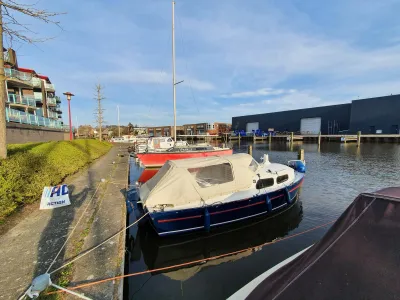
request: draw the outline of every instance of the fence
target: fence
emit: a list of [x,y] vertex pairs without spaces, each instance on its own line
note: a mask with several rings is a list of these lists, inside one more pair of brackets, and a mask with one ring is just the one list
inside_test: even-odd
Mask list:
[[14,122],[24,124],[34,125],[38,126],[42,126],[59,129],[63,129],[62,123],[60,121],[42,117],[38,116],[14,109],[6,108],[6,120],[9,122]]
[[23,72],[13,69],[5,68],[4,67],[5,75],[8,77],[16,78],[23,81],[32,81],[32,75],[31,73]]
[[13,94],[9,94],[8,97],[8,102],[15,104],[19,104],[26,105],[34,107],[36,107],[36,100],[34,97],[26,96],[22,96]]
[[56,98],[54,98],[48,97],[47,100],[47,105],[52,105],[56,106],[57,104]]

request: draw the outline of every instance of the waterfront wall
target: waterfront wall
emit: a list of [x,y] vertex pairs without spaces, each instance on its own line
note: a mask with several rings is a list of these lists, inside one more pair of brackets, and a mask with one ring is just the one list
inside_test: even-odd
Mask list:
[[[356,134],[359,130],[364,134],[374,134],[378,133],[387,134],[400,134],[400,95],[391,95],[366,99],[354,100],[351,103],[336,105],[295,110],[252,115],[232,117],[232,130],[246,130],[246,123],[259,122],[259,129],[266,131],[271,127],[276,131],[299,132],[302,118],[321,118],[321,134],[336,134],[345,132],[351,134]],[[332,130],[332,123],[339,124]],[[331,130],[327,129],[331,126]]]
[[300,131],[300,123],[302,118],[308,118],[321,117],[321,134],[328,134],[328,123],[334,121],[339,124],[339,130],[347,130],[349,127],[351,108],[351,103],[347,104],[344,104],[320,107],[302,109],[278,112],[268,113],[253,115],[234,117],[232,119],[232,130],[246,130],[246,123],[259,122],[259,129],[266,131],[270,128],[272,128],[276,131],[296,132]]
[[350,132],[355,132],[360,131],[364,134],[372,134],[376,133],[376,130],[382,130],[382,133],[387,134],[399,134],[400,118],[400,95],[392,95],[390,96],[379,97],[352,101],[350,121]]
[[7,122],[7,128],[6,132],[7,138],[7,144],[18,144],[32,142],[36,142],[59,141],[65,139],[63,130],[59,130],[51,128],[42,127],[24,124],[15,123]]

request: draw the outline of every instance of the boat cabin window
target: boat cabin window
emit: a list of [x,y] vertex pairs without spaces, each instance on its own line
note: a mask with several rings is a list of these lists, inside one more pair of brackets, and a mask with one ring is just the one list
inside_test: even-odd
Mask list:
[[277,184],[283,183],[284,182],[288,180],[289,178],[287,174],[279,176],[277,178]]
[[253,158],[249,166],[249,169],[254,172],[256,171],[258,167],[258,164]]
[[257,181],[256,187],[257,189],[261,189],[273,186],[274,184],[274,179],[272,178],[264,178],[266,179],[261,179]]
[[189,168],[188,170],[192,176],[193,176],[197,183],[200,187],[204,188],[233,181],[233,174],[231,166],[229,163],[219,164],[210,166],[195,168]]

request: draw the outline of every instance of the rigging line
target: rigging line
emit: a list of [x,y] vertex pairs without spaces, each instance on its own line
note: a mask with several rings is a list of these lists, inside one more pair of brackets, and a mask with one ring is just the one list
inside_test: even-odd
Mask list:
[[55,262],[62,251],[62,250],[66,245],[69,240],[80,222],[83,218],[86,212],[93,200],[101,184],[101,181],[97,186],[95,191],[85,208],[78,221],[75,225],[68,237],[65,241],[64,243],[57,254],[52,262],[45,273],[48,273],[51,268]]
[[[336,219],[329,222],[314,227],[295,234],[289,235],[285,237],[268,242],[262,244],[248,248],[210,257],[188,262],[170,266],[155,269],[151,269],[139,272],[122,275],[104,279],[95,281],[88,283],[72,287],[67,287],[71,290],[73,290],[90,286],[106,282],[120,279],[128,277],[136,276],[150,273],[168,270],[186,266],[209,261],[241,253],[268,245],[273,244],[299,236],[326,226],[335,223]],[[58,293],[61,291],[53,291],[55,292],[50,292],[45,295],[48,295]]]
[[[181,43],[183,51],[182,49],[182,51],[185,56],[186,51],[185,50],[183,39],[183,33],[182,35],[183,28],[180,17],[179,18],[179,14],[177,17],[179,25],[181,30],[179,31],[180,33]],[[191,80],[189,78],[188,81],[187,79],[188,83],[191,93],[192,97],[192,99],[194,102],[198,113],[200,113],[198,107],[196,99],[194,95],[191,83],[190,84]],[[188,66],[186,58],[185,60],[185,65],[186,73],[190,74],[189,73],[188,70]]]
[[[168,75],[167,72],[164,71],[162,67],[159,71],[159,78],[158,82],[159,84],[157,90],[160,91],[160,86],[163,82],[162,78],[164,74],[167,75]],[[153,97],[148,111],[148,115],[149,115],[153,107],[155,100],[156,97]],[[167,44],[169,44],[171,38],[169,34],[168,37]]]
[[122,232],[125,231],[131,227],[136,224],[146,216],[150,213],[148,212],[145,214],[133,223],[126,227],[120,230],[113,235],[102,242],[101,243],[85,252],[82,253],[70,261],[66,263],[60,267],[50,273],[51,274],[52,274],[63,268],[77,260],[88,254],[101,246],[109,241],[113,238],[118,235]]
[[141,291],[141,290],[147,283],[151,278],[152,278],[154,277],[150,275],[150,277],[142,284],[140,288],[133,293],[130,299],[133,299],[136,294]]

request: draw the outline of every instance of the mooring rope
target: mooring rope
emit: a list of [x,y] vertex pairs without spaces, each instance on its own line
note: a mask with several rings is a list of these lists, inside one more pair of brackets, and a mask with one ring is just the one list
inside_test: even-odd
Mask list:
[[70,261],[66,263],[60,267],[53,271],[49,273],[50,275],[56,272],[72,263],[77,260],[88,254],[104,244],[113,238],[118,235],[122,232],[125,231],[131,227],[136,224],[146,216],[150,213],[148,212],[145,214],[133,223],[126,227],[120,230],[113,235],[96,246],[87,251],[82,253]]
[[86,212],[94,198],[100,186],[101,182],[97,185],[97,186],[95,191],[85,208],[85,209],[82,214],[78,221],[75,225],[68,237],[62,246],[54,259],[48,268],[45,273],[48,273],[51,268],[64,248],[74,232],[80,222],[83,218]]
[[[244,252],[268,245],[270,245],[286,240],[299,236],[334,223],[336,220],[331,221],[314,227],[295,234],[291,235],[285,237],[261,244],[257,246],[252,247],[223,254],[184,263],[165,267],[147,270],[139,272],[122,275],[108,278],[91,282],[77,286],[69,287],[68,286],[69,290],[73,290],[90,286],[106,282],[125,278],[135,276],[146,274],[154,272],[163,271],[172,269],[186,266],[199,263],[203,263],[212,260],[225,257]],[[58,293],[62,293],[64,291],[54,291],[46,294],[47,295]]]

